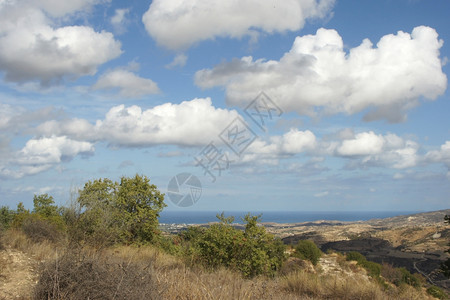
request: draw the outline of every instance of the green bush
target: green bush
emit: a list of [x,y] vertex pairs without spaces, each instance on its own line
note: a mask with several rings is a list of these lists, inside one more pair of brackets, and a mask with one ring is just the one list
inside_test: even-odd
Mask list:
[[145,176],[137,175],[131,178],[122,177],[120,182],[114,182],[106,178],[87,182],[82,190],[79,191],[79,196],[77,200],[82,211],[78,223],[83,236],[86,240],[97,241],[103,240],[106,243],[114,243],[118,242],[127,243],[136,243],[157,242],[160,233],[158,227],[158,220],[159,214],[165,206],[164,199],[164,194],[160,193],[156,186],[150,183],[150,180]]
[[357,264],[363,267],[367,271],[369,276],[376,278],[380,276],[381,274],[382,268],[381,264],[376,263],[371,261],[368,261],[365,257],[365,256],[358,252],[354,251],[347,253],[347,261],[357,261]]
[[34,214],[32,214],[23,220],[21,228],[25,235],[33,241],[37,243],[42,242],[46,240],[52,242],[56,242],[62,239],[63,235],[63,231],[55,224]]
[[23,221],[30,215],[30,211],[26,209],[25,208],[22,202],[19,202],[11,224],[13,228],[21,228]]
[[165,236],[161,236],[157,242],[156,243],[157,246],[163,251],[169,254],[176,256],[178,256],[182,254],[182,250],[179,244],[179,237],[177,236],[171,237]]
[[194,230],[187,232],[187,236],[193,243],[194,249],[186,251],[191,255],[197,255],[200,261],[210,267],[225,266],[239,271],[246,277],[251,277],[263,274],[271,276],[275,274],[280,268],[285,258],[285,247],[281,240],[277,239],[272,235],[266,232],[264,227],[258,225],[259,216],[253,216],[247,215],[243,220],[247,223],[244,232],[235,228],[230,224],[234,221],[233,217],[225,218],[223,214],[217,216],[221,223],[211,225],[210,227],[204,230]]
[[294,255],[302,259],[310,260],[313,265],[316,265],[320,258],[322,254],[321,250],[319,249],[315,243],[309,240],[303,240],[299,241],[295,248],[295,252]]
[[14,219],[15,212],[14,211],[9,209],[9,207],[4,206],[0,208],[0,227],[1,229],[5,229],[9,228],[12,223],[12,222]]
[[406,268],[400,267],[402,268],[398,268],[402,276],[401,279],[401,281],[398,285],[405,283],[414,287],[417,288],[421,287],[421,281],[418,275],[414,274],[411,274]]
[[358,252],[354,251],[347,253],[346,257],[347,261],[358,261],[356,262],[361,263],[365,261],[367,261],[366,260],[365,256]]
[[367,260],[361,263],[361,264],[368,272],[369,276],[374,277],[379,277],[381,273],[382,266],[379,264],[371,261],[367,261]]
[[448,297],[446,293],[443,290],[436,286],[432,286],[428,288],[426,290],[428,294],[436,298],[444,300],[448,299]]

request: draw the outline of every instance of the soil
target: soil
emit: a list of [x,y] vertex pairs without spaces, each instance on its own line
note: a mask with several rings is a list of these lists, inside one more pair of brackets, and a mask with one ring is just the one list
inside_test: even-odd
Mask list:
[[38,278],[36,270],[38,263],[35,259],[20,251],[9,248],[0,251],[0,299],[31,299],[33,288],[36,284]]

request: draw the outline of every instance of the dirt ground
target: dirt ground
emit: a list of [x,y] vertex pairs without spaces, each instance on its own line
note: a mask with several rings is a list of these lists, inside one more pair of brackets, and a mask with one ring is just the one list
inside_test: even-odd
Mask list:
[[20,251],[9,248],[0,251],[0,299],[31,299],[31,293],[37,281],[36,266],[37,268],[38,263],[35,259]]

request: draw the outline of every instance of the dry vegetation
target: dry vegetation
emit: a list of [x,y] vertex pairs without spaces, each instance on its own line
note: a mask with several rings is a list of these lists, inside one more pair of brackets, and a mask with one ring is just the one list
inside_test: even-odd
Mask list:
[[[386,289],[365,274],[364,270],[347,261],[337,254],[324,255],[316,267],[297,258],[288,260],[291,264],[291,268],[284,268],[281,273],[273,278],[261,276],[251,279],[244,279],[239,273],[223,268],[210,271],[200,266],[186,263],[183,259],[168,254],[153,246],[115,246],[100,250],[95,250],[86,246],[81,248],[65,247],[64,242],[52,243],[47,241],[35,242],[18,230],[7,230],[1,239],[6,248],[1,251],[0,261],[3,283],[10,282],[7,277],[12,275],[5,269],[14,267],[4,261],[9,252],[19,253],[30,262],[27,266],[32,266],[27,283],[22,282],[22,287],[17,299],[241,299],[428,299],[425,292],[406,285],[400,287],[390,286]],[[8,299],[12,294],[5,293],[5,285],[1,284],[0,295]],[[293,268],[292,264],[297,264],[298,268]]]
[[[177,235],[162,235],[158,228],[158,213],[164,205],[162,196],[146,177],[137,175],[133,178],[121,178],[121,184],[105,179],[87,183],[77,199],[78,206],[56,207],[52,197],[46,194],[33,197],[34,207],[32,211],[26,210],[21,202],[15,211],[5,207],[0,207],[0,299],[46,299],[50,300],[107,299],[280,299],[431,299],[424,287],[425,283],[419,275],[411,273],[405,269],[381,265],[368,260],[358,252],[323,254],[313,241],[301,241],[294,247],[286,247],[279,238],[267,232],[265,227],[258,224],[259,216],[244,216],[245,225],[240,230],[232,225],[234,218],[218,215],[219,222],[206,227],[191,227]],[[436,287],[429,287],[428,293],[445,297],[444,292]]]

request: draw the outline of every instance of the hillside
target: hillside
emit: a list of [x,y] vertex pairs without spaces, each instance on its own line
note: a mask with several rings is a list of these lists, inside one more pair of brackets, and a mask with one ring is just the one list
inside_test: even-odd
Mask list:
[[419,272],[431,283],[447,289],[450,289],[450,281],[440,274],[439,269],[441,262],[448,258],[448,253],[444,252],[450,239],[450,227],[443,222],[444,216],[450,214],[450,210],[440,210],[442,211],[429,212],[383,219],[376,219],[367,221],[351,222],[325,221],[308,222],[295,224],[264,224],[267,230],[281,237],[286,244],[295,244],[298,240],[310,239],[320,246],[323,251],[330,249],[342,252],[356,251],[362,253],[370,260],[380,263],[389,263],[396,267],[404,267],[412,272]]
[[[254,234],[236,238],[242,225],[223,223],[219,226],[205,226],[188,230],[186,234],[168,235],[156,244],[113,244],[96,248],[96,244],[88,240],[75,244],[70,242],[70,232],[53,241],[42,237],[36,240],[37,231],[27,232],[13,228],[2,231],[0,242],[0,299],[215,299],[393,299],[432,299],[425,290],[431,285],[426,282],[448,289],[448,282],[436,271],[439,263],[447,256],[443,252],[449,229],[438,222],[440,215],[445,211],[412,216],[391,218],[385,222],[378,220],[351,223],[322,221],[296,224],[267,224],[257,226],[255,217],[249,217],[255,227],[250,227]],[[269,238],[268,243],[273,245],[266,230],[281,236],[286,244],[296,244],[298,240],[311,239],[324,251],[316,262],[300,255],[297,248],[282,248],[281,253],[289,254],[274,273],[246,276],[242,268],[247,262],[261,263],[265,261],[250,260],[248,255],[239,256],[242,250],[253,251],[259,244],[244,244],[252,243],[262,236]],[[193,244],[196,238],[209,248],[216,240],[230,244],[243,243],[234,248],[235,254],[219,264],[206,264]],[[344,252],[357,251],[365,255],[353,259]],[[45,230],[45,223],[34,223],[37,230]],[[222,240],[220,235],[228,231],[230,239]],[[219,247],[217,254],[228,252],[227,247]],[[395,267],[405,267],[413,273],[421,273],[423,277]],[[417,223],[409,222],[402,226],[402,220],[418,220]],[[312,242],[302,242],[313,246],[320,252]],[[369,261],[391,264],[379,265]],[[219,231],[207,231],[212,227]]]

